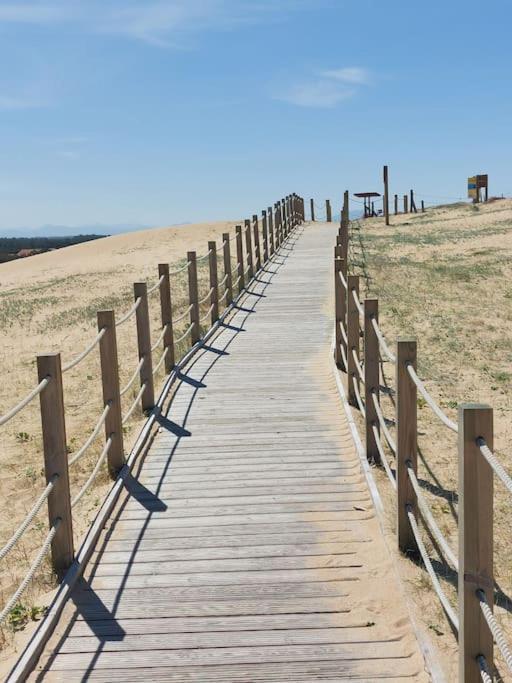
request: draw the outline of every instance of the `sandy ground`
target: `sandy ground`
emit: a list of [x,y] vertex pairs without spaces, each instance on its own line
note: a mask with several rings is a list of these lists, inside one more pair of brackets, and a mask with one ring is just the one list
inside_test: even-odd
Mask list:
[[[392,347],[398,336],[417,337],[419,374],[429,390],[451,419],[457,420],[457,405],[462,402],[482,402],[493,406],[495,425],[495,449],[506,469],[512,473],[510,442],[512,437],[510,418],[512,407],[512,286],[512,200],[504,200],[477,206],[463,204],[430,209],[424,214],[391,216],[391,227],[386,227],[382,218],[360,222],[361,230],[352,232],[352,270],[362,276],[361,287],[362,296],[379,297],[380,325]],[[457,553],[457,543],[457,437],[440,423],[420,397],[418,409],[420,455],[418,477],[438,524]],[[447,680],[457,679],[457,644],[448,622],[432,591],[429,579],[423,568],[403,559],[400,563],[415,602],[418,615],[442,654]],[[495,577],[499,588],[496,594],[496,613],[512,643],[512,552],[509,542],[509,519],[512,500],[498,481],[495,486]],[[456,606],[456,575],[429,544],[429,550],[443,587]],[[380,490],[385,500],[390,534],[395,530],[395,499],[385,474],[376,469]],[[381,398],[385,416],[394,419],[394,406],[390,398]],[[385,372],[389,385],[395,386],[393,368],[386,363]],[[501,662],[499,669],[502,675],[506,670]]]
[[[196,250],[199,256],[208,252],[208,240],[216,240],[220,250],[223,231],[235,234],[235,223],[216,223],[163,228],[119,235],[0,265],[0,329],[1,353],[0,414],[4,413],[37,384],[36,354],[60,351],[64,364],[76,356],[96,334],[96,311],[102,309],[114,309],[118,318],[133,304],[133,281],[157,282],[157,263],[169,262],[172,270],[184,265],[187,251]],[[44,487],[39,403],[37,399],[2,428],[0,499],[0,547],[9,538]],[[72,454],[84,441],[102,411],[102,402],[98,351],[94,351],[87,359],[64,376],[64,383],[68,448]],[[35,523],[12,552],[2,563],[0,570],[0,605],[4,605],[26,572],[30,562],[47,533],[46,511],[44,506]],[[74,517],[76,547],[108,488],[108,474],[103,470],[91,491],[81,501]],[[121,386],[125,384],[132,374],[138,361],[134,318],[118,329]],[[80,489],[94,465],[102,446],[101,437],[71,471],[72,495]],[[23,606],[29,608],[46,604],[39,596],[54,585],[48,561],[22,600]],[[187,272],[171,278],[174,311],[179,313],[188,305]],[[161,330],[158,289],[150,298],[150,312],[153,340]],[[125,447],[127,451],[144,419],[139,409],[125,427]],[[198,263],[200,298],[209,290],[207,259]],[[138,390],[138,382],[123,398],[124,411],[129,407]],[[8,628],[0,632],[0,643],[11,640]],[[155,380],[156,389],[162,385],[164,373],[160,371]],[[177,335],[187,327],[187,319],[177,327]],[[219,273],[223,276],[222,251],[219,255]],[[236,249],[232,241],[231,250],[233,266]],[[161,357],[158,349],[155,353],[155,362]],[[184,342],[177,351],[184,353]]]

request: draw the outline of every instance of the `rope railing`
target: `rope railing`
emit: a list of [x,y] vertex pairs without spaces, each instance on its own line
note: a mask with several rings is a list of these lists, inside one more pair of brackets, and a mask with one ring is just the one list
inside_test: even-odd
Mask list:
[[479,667],[482,683],[493,683],[493,677],[488,665],[486,658],[482,655],[477,656],[477,660]]
[[348,367],[348,363],[346,353],[343,345],[341,345],[340,348],[340,352],[341,354],[344,367],[346,368]]
[[199,322],[202,323],[209,317],[214,307],[214,304],[212,304],[203,316],[199,318]]
[[487,461],[495,473],[505,486],[510,494],[512,492],[512,479],[505,470],[492,451],[488,447],[485,441],[482,437],[479,437],[476,442],[481,453]]
[[91,353],[95,348],[106,333],[106,328],[102,328],[90,344],[76,357],[66,365],[62,366],[62,372],[64,373],[70,370],[75,367]]
[[190,312],[193,308],[195,304],[190,304],[185,310],[183,314],[173,320],[173,323],[176,324],[185,318]]
[[165,277],[163,274],[156,283],[151,287],[147,289],[147,294],[149,295],[158,290],[163,281]]
[[153,376],[155,376],[164,362],[169,352],[169,347],[165,348],[159,360],[153,368],[152,372]]
[[145,357],[141,357],[133,373],[127,383],[120,391],[120,395],[121,397],[128,392],[131,387],[139,375],[140,371],[145,363],[146,361]]
[[448,618],[456,630],[459,631],[459,620],[440,584],[439,580],[434,570],[431,562],[420,534],[419,529],[414,514],[410,505],[406,507],[408,518],[417,546],[434,589]]
[[449,545],[445,537],[442,533],[437,524],[424,497],[410,461],[406,462],[407,468],[408,476],[415,494],[419,509],[426,526],[430,531],[432,535],[435,539],[444,556],[449,562],[452,567],[457,571],[458,569],[458,560],[455,554]]
[[396,443],[391,435],[387,426],[386,421],[381,409],[376,392],[372,391],[371,393],[372,399],[379,423],[389,447],[395,456],[397,451]]
[[219,303],[222,303],[226,298],[228,296],[229,290],[230,289],[226,288],[223,295],[219,299]]
[[187,261],[183,267],[179,268],[176,270],[169,273],[170,276],[176,276],[180,274],[189,268],[191,263],[190,261]]
[[122,317],[118,320],[116,322],[116,327],[119,327],[129,320],[136,312],[142,300],[141,297],[138,297],[133,305],[127,313]]
[[138,403],[147,387],[147,383],[145,381],[141,386],[139,391],[125,416],[121,419],[123,427],[130,418],[134,411]]
[[226,273],[222,279],[222,280],[219,281],[218,286],[220,287],[224,286],[227,280],[230,273]]
[[214,290],[214,287],[211,287],[210,289],[204,297],[197,302],[199,306],[200,305],[201,305],[207,301],[211,296]]
[[213,250],[211,249],[203,255],[199,256],[196,256],[196,261],[201,261],[207,259],[211,254]]
[[28,572],[21,583],[18,588],[8,601],[0,613],[0,627],[26,590],[28,586],[33,579],[36,573],[49,550],[51,544],[58,528],[61,522],[60,518],[57,518],[52,525],[45,539]]
[[106,442],[100,455],[90,475],[85,483],[76,496],[72,499],[71,504],[72,509],[78,504],[90,487],[93,482],[96,478],[98,474],[100,469],[106,458],[112,443],[112,437],[109,437]]
[[364,418],[365,416],[366,418],[366,412],[365,407],[360,394],[358,384],[357,382],[353,382],[353,388],[357,403],[360,411]]
[[491,609],[487,601],[485,593],[482,589],[478,589],[476,593],[482,613],[490,631],[498,647],[509,670],[512,674],[512,654],[502,629]]
[[347,290],[348,284],[347,286],[347,282],[341,270],[339,270],[338,273],[341,283],[344,289]]
[[381,441],[379,432],[376,425],[372,424],[372,429],[375,441],[380,457],[382,463],[384,467],[386,473],[395,491],[396,491],[397,487],[396,480],[392,472],[390,467]]
[[351,351],[355,367],[359,376],[360,381],[364,384],[365,380],[363,368],[360,361],[359,360],[357,353],[355,349],[352,349]]
[[348,346],[348,338],[345,329],[345,327],[342,321],[339,321],[339,326],[342,338],[344,342],[345,346]]
[[187,328],[183,334],[175,340],[175,344],[177,344],[184,340],[190,333],[194,327],[194,323],[191,323]]
[[11,537],[5,544],[0,551],[0,561],[4,559],[14,547],[33,521],[41,509],[54,487],[59,475],[55,474],[50,480],[45,488],[31,509],[27,514],[22,522]]
[[355,289],[352,289],[351,292],[353,299],[360,316],[364,319],[364,311],[363,307],[360,302],[356,291]]
[[384,353],[387,359],[393,363],[396,363],[396,357],[391,351],[388,345],[375,317],[371,317],[371,322],[379,343],[380,348]]
[[72,456],[69,459],[69,466],[71,466],[79,460],[85,453],[98,436],[101,428],[105,423],[107,416],[111,409],[111,403],[107,403],[101,415],[92,432],[80,449]]
[[166,333],[170,326],[170,324],[166,323],[163,327],[158,337],[154,343],[151,348],[151,352],[153,353],[160,345]]
[[0,426],[5,424],[14,417],[47,387],[51,378],[47,377],[40,381],[38,385],[32,390],[17,404],[0,418]]
[[418,390],[434,413],[448,428],[456,433],[458,432],[457,424],[448,418],[448,417],[430,395],[411,364],[407,364],[407,370],[411,378],[415,384]]

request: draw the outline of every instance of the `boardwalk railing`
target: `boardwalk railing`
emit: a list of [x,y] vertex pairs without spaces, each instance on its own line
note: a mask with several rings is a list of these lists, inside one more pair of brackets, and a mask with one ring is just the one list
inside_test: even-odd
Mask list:
[[[495,475],[512,495],[512,480],[493,452],[493,415],[490,406],[470,403],[459,405],[457,423],[451,420],[431,396],[417,373],[417,346],[415,338],[397,339],[395,352],[391,349],[379,325],[379,301],[373,298],[360,299],[359,276],[348,274],[349,246],[349,217],[343,215],[334,251],[335,319],[335,362],[347,374],[348,402],[360,411],[365,427],[366,456],[372,464],[382,466],[396,494],[397,526],[397,543],[400,551],[421,556],[436,593],[458,639],[459,645],[459,680],[463,683],[492,680],[494,667],[493,644],[497,645],[508,669],[512,674],[512,653],[501,628],[493,614],[494,591],[493,558],[493,487]],[[459,483],[459,555],[451,548],[422,493],[417,476],[418,437],[417,408],[418,393],[445,427],[458,435]],[[458,575],[458,611],[454,609],[443,590],[422,538],[419,519],[436,548]],[[383,373],[383,362],[395,365],[396,388],[387,387]],[[395,420],[386,417],[381,401],[382,396],[395,402]],[[391,467],[387,452],[395,459],[395,472]]]
[[[59,353],[37,356],[38,379],[36,387],[0,418],[0,426],[6,424],[35,399],[39,398],[42,429],[46,487],[11,537],[0,550],[0,561],[7,557],[46,505],[49,519],[49,530],[21,583],[5,603],[0,613],[1,627],[38,571],[50,549],[53,569],[61,580],[75,562],[75,580],[83,569],[89,550],[74,555],[73,514],[106,463],[112,479],[118,480],[120,473],[133,465],[133,454],[137,455],[148,436],[169,386],[169,376],[201,347],[204,340],[230,310],[258,273],[304,221],[304,201],[293,193],[262,212],[262,234],[259,230],[259,218],[255,215],[245,226],[246,249],[244,254],[241,226],[237,226],[235,235],[223,234],[221,251],[213,240],[208,243],[208,251],[203,256],[188,251],[186,264],[171,273],[168,263],[158,264],[158,280],[150,286],[143,282],[134,283],[134,303],[128,311],[117,318],[113,309],[97,312],[98,332],[86,348],[64,365]],[[63,374],[75,367],[97,349],[99,353],[103,401],[99,416],[82,446],[68,455]],[[125,386],[120,386],[118,353],[116,333],[120,326],[130,324],[136,336],[139,360]],[[99,457],[78,492],[72,497],[68,472],[102,434],[104,441]],[[123,440],[123,428],[137,410],[150,417],[127,461]],[[182,311],[173,310],[171,278],[186,272],[188,277],[188,306]],[[155,340],[151,339],[149,307],[158,295],[162,329]],[[198,265],[209,264],[209,288],[207,292],[198,292]],[[155,401],[155,376],[162,366],[167,376],[160,399]],[[231,244],[236,241],[236,266],[232,268]],[[139,387],[133,401],[124,402],[137,383]],[[181,359],[177,361],[180,348],[183,352]]]

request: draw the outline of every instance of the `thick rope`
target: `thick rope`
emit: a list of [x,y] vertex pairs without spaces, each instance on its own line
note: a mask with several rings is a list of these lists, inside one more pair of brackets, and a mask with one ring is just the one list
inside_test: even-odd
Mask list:
[[345,327],[342,321],[339,321],[339,325],[341,334],[344,342],[347,347],[348,345],[348,338],[345,329]]
[[42,493],[15,532],[0,551],[0,561],[10,552],[37,515],[41,509],[44,503],[48,498],[59,476],[57,473],[51,479]]
[[384,434],[387,442],[392,452],[396,456],[397,449],[396,444],[389,431],[376,394],[373,390],[372,393],[372,398],[377,415],[379,423]]
[[347,290],[347,283],[341,270],[339,270],[338,273],[341,283],[345,290]]
[[139,362],[128,382],[120,391],[121,398],[131,387],[139,375],[141,369],[145,362],[145,357],[142,357]]
[[198,305],[200,305],[204,303],[209,299],[212,294],[215,288],[211,287],[207,294],[206,293],[205,297],[198,301]]
[[355,349],[351,349],[353,350],[351,351],[355,366],[360,379],[363,384],[365,383],[365,379],[363,369],[361,364],[359,360]]
[[407,513],[411,527],[414,536],[424,564],[432,583],[434,589],[448,618],[458,633],[459,627],[459,623],[457,615],[451,606],[446,595],[442,589],[429,557],[420,535],[418,526],[410,505],[406,506]]
[[165,276],[163,274],[153,286],[148,289],[147,290],[147,294],[150,295],[151,294],[158,289],[163,281]]
[[2,624],[12,609],[17,603],[19,599],[23,594],[35,575],[48,551],[61,521],[58,517],[53,524],[41,548],[24,579],[16,591],[4,607],[0,615],[0,625]]
[[106,332],[107,328],[103,327],[96,336],[89,346],[74,359],[66,365],[62,366],[62,372],[64,373],[78,365],[81,361],[87,357],[97,345],[100,341]]
[[391,351],[379,326],[375,317],[372,317],[371,320],[375,333],[379,342],[380,347],[384,354],[392,363],[396,363],[396,357]]
[[483,683],[493,683],[493,678],[487,662],[483,655],[479,655],[476,659],[477,659],[479,666],[480,672],[480,676]]
[[74,508],[85,494],[93,482],[97,475],[103,463],[107,456],[109,450],[112,443],[112,437],[109,437],[106,442],[102,451],[91,474],[84,485],[79,492],[71,502],[71,508]]
[[37,396],[44,390],[49,383],[51,379],[50,377],[45,378],[30,392],[15,406],[2,416],[0,418],[0,427],[6,423],[18,413],[27,405]]
[[419,378],[411,364],[407,364],[407,369],[409,374],[422,396],[435,414],[448,428],[456,433],[458,432],[458,427],[456,423],[449,419],[447,415],[442,410],[428,392],[423,383]]
[[500,625],[497,621],[487,601],[485,593],[483,590],[479,589],[475,592],[479,600],[481,610],[491,633],[503,657],[510,672],[512,673],[512,654],[502,629]]
[[220,296],[219,303],[222,303],[227,296],[229,292],[229,290],[230,289],[226,288],[224,293],[221,298]]
[[183,314],[173,320],[174,324],[176,324],[185,318],[190,312],[194,306],[194,304],[190,304],[187,308]]
[[372,429],[374,437],[380,457],[382,463],[384,467],[386,473],[395,491],[397,490],[396,480],[391,470],[385,453],[381,442],[379,432],[375,424],[373,424]]
[[182,335],[175,340],[175,344],[177,344],[184,340],[189,334],[192,330],[194,326],[194,323],[191,323]]
[[116,327],[120,326],[130,319],[135,313],[139,306],[141,302],[141,297],[138,297],[135,302],[131,309],[120,319],[116,322]]
[[435,521],[421,490],[419,483],[412,467],[412,463],[408,460],[407,465],[408,475],[416,497],[421,514],[426,525],[429,529],[436,540],[438,545],[442,551],[442,553],[457,572],[458,568],[458,561],[456,556]]
[[182,267],[174,271],[172,271],[168,274],[171,276],[175,276],[181,273],[189,268],[191,263],[190,261],[186,261],[188,262]]
[[348,367],[347,359],[344,347],[342,346],[344,345],[340,345],[340,350],[344,366],[345,369],[349,368]]
[[363,307],[360,302],[355,289],[351,289],[353,299],[360,316],[364,319],[364,311]]
[[169,347],[166,347],[163,352],[158,362],[154,367],[152,371],[154,377],[162,365],[169,351]]
[[480,437],[476,442],[479,447],[480,451],[494,471],[510,493],[512,493],[512,479],[505,470],[492,451],[488,447],[484,439]]
[[111,403],[107,403],[100,417],[91,434],[82,446],[69,460],[68,464],[71,466],[82,457],[89,447],[94,441],[97,437],[99,433],[101,428],[104,424],[107,416],[111,408]]
[[366,416],[366,412],[365,407],[359,392],[358,383],[355,381],[353,381],[353,388],[357,403],[361,413],[365,418]]
[[145,381],[141,387],[130,408],[122,420],[122,425],[124,426],[131,416],[135,409],[145,390],[147,385]]
[[162,341],[166,332],[169,327],[169,323],[166,323],[163,327],[159,336],[151,348],[151,352],[154,352],[158,347]]

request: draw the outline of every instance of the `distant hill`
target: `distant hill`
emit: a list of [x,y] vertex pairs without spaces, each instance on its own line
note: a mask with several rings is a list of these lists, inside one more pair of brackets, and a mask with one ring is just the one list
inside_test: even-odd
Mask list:
[[71,226],[48,224],[39,227],[21,228],[0,228],[0,237],[30,238],[39,237],[46,237],[50,238],[59,237],[73,237],[79,235],[85,235],[106,236],[149,229],[150,226],[139,224],[123,224],[98,224]]

